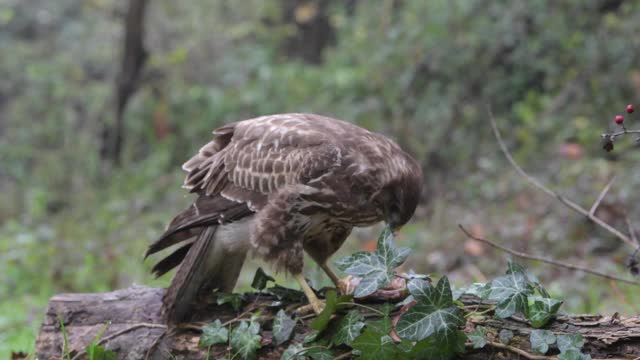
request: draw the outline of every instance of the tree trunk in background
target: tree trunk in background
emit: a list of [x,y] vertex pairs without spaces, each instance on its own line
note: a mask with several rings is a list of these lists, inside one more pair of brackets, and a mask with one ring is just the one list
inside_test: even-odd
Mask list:
[[102,158],[108,160],[116,166],[120,164],[124,137],[124,112],[129,101],[137,89],[141,72],[148,57],[148,53],[144,46],[144,20],[148,0],[130,0],[128,9],[124,24],[124,40],[120,70],[116,78],[114,94],[115,115],[114,124],[104,124],[102,139]]
[[[299,58],[310,64],[320,64],[323,60],[322,56],[325,48],[335,42],[336,38],[335,32],[329,20],[328,11],[329,6],[333,0],[281,0],[283,14],[282,19],[283,24],[292,24],[295,28],[295,33],[284,39],[282,46],[282,50],[287,57],[294,58]],[[352,1],[348,1],[345,6],[351,6]]]
[[[133,287],[108,293],[84,294],[60,294],[51,298],[36,343],[36,357],[40,359],[62,359],[63,338],[59,317],[63,321],[72,359],[86,359],[87,355],[79,355],[105,325],[109,324],[102,335],[105,348],[115,351],[120,359],[216,359],[229,353],[225,345],[213,346],[209,355],[206,348],[198,347],[200,333],[197,326],[219,319],[224,323],[233,319],[248,318],[248,313],[260,311],[262,346],[258,353],[259,359],[280,359],[283,352],[291,343],[301,343],[306,335],[312,332],[309,324],[315,318],[307,318],[296,323],[293,338],[282,345],[276,346],[271,330],[274,315],[279,308],[271,305],[278,299],[269,294],[261,293],[246,294],[245,308],[237,312],[228,304],[223,305],[209,304],[194,308],[192,325],[166,332],[160,313],[164,289]],[[583,350],[595,358],[614,358],[634,359],[640,357],[640,316],[631,317],[588,315],[560,315],[546,327],[555,333],[581,333],[586,340]],[[526,321],[494,318],[493,313],[468,317],[466,329],[472,329],[479,324],[485,327],[489,338],[495,343],[499,330],[508,329],[514,333],[514,338],[510,341],[511,347],[531,353],[529,338],[532,329]],[[488,345],[481,349],[475,350],[470,349],[458,358],[471,359],[520,359],[525,358],[511,350]],[[462,297],[463,304],[473,306],[479,304],[476,297]],[[339,347],[333,352],[336,356],[344,354],[349,359],[347,347]],[[295,308],[302,304],[283,301],[282,308]]]

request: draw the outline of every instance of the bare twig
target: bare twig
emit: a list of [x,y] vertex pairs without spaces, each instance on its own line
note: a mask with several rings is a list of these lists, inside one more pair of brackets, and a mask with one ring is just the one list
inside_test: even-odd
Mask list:
[[520,175],[535,187],[552,197],[556,198],[563,204],[569,208],[593,221],[595,223],[635,249],[637,246],[631,238],[600,219],[581,206],[571,200],[548,188],[535,178],[526,173],[516,162],[507,148],[501,136],[496,124],[493,114],[489,108],[489,115],[491,126],[497,141],[503,153],[509,162],[514,168],[519,175]]
[[607,274],[584,267],[567,263],[562,263],[558,261],[543,257],[529,254],[511,249],[498,244],[490,240],[476,236],[472,234],[459,224],[458,226],[465,235],[471,239],[481,242],[520,258],[547,263],[548,264],[576,271],[579,271],[610,280],[613,280],[633,285],[640,286],[640,282],[638,282]]
[[636,306],[632,304],[628,301],[626,296],[622,293],[615,282],[616,281],[610,281],[610,285],[613,291],[615,296],[618,298],[619,302],[634,310],[636,313],[640,312],[640,309]]
[[626,127],[623,131],[617,132],[611,134],[607,134],[613,139],[614,139],[619,136],[626,134],[640,134],[640,130],[627,130]]
[[[124,334],[139,328],[158,328],[167,329],[167,326],[162,324],[146,323],[138,323],[133,325],[99,340],[96,345],[100,345],[105,343]],[[86,350],[82,350],[71,359],[76,360],[80,358],[82,355],[86,354]]]
[[352,352],[350,351],[345,353],[344,353],[334,358],[334,360],[339,360],[348,359],[352,357]]
[[[615,179],[615,176],[610,179],[606,185],[600,193],[598,197],[592,206],[589,212],[589,216],[591,217],[595,217],[595,213],[600,204],[610,189]],[[633,233],[630,234],[633,236]]]
[[147,351],[145,355],[145,359],[143,360],[147,360],[150,359],[150,356],[152,352],[158,344],[161,339],[167,334],[167,331],[164,331],[156,338]]
[[625,221],[627,225],[631,238],[637,245],[638,246],[640,246],[640,242],[638,242],[634,228],[627,214],[625,214]]
[[497,342],[487,341],[487,345],[493,348],[504,350],[517,354],[521,356],[526,359],[535,360],[547,360],[558,359],[554,357],[533,354],[523,350],[507,345]]

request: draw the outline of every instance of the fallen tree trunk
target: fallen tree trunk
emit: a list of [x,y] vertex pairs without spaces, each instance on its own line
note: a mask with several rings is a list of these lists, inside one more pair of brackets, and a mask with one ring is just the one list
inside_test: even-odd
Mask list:
[[[207,359],[207,349],[198,347],[201,326],[216,319],[229,323],[250,317],[253,312],[260,310],[260,320],[264,323],[259,358],[278,359],[291,343],[299,342],[312,331],[308,326],[313,317],[307,316],[297,323],[292,340],[276,347],[270,328],[271,320],[277,311],[283,307],[290,311],[301,304],[287,303],[273,306],[276,299],[273,295],[256,293],[246,294],[244,308],[236,311],[228,304],[221,305],[209,304],[195,309],[192,323],[179,328],[168,330],[161,320],[160,309],[164,289],[140,287],[133,287],[108,293],[88,294],[62,294],[51,297],[36,344],[36,359],[61,359],[67,356],[63,355],[64,339],[60,322],[64,323],[71,359],[87,359],[85,348],[107,323],[106,329],[101,337],[100,343],[117,353],[119,359]],[[634,359],[640,357],[640,316],[631,317],[577,316],[562,315],[557,317],[547,328],[556,333],[581,333],[586,341],[583,350],[594,358],[615,358]],[[529,358],[534,359],[553,358],[533,354],[528,340],[532,329],[526,321],[515,318],[497,319],[489,313],[469,318],[466,328],[470,329],[479,324],[487,329],[488,345],[478,350],[469,349],[462,357],[466,359],[514,359]],[[514,337],[507,346],[499,342],[497,334],[503,329],[512,330]],[[209,358],[215,359],[228,354],[227,346],[217,346],[210,349]],[[344,358],[350,358],[349,347],[339,348],[333,353]],[[470,307],[480,304],[477,298],[466,297],[461,300]]]

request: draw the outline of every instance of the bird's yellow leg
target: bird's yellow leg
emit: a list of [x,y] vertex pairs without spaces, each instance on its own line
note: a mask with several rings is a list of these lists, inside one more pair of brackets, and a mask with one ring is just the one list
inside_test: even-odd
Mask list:
[[321,263],[320,266],[322,269],[326,274],[332,281],[336,287],[336,288],[340,289],[339,284],[340,280],[333,270],[329,267],[327,263],[325,262],[326,263]]
[[309,304],[312,308],[314,312],[318,315],[322,312],[325,306],[325,303],[319,299],[317,297],[311,288],[308,284],[302,273],[297,273],[299,274],[294,274],[294,277],[301,287],[309,302]]

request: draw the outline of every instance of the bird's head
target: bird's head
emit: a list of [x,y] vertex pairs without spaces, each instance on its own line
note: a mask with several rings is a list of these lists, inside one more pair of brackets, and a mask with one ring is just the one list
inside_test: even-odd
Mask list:
[[413,215],[420,199],[422,190],[423,181],[422,172],[419,166],[415,160],[411,159],[411,166],[407,168],[407,172],[393,178],[390,182],[385,185],[376,197],[376,201],[384,217],[384,221],[390,226],[393,231],[397,230],[409,221]]

